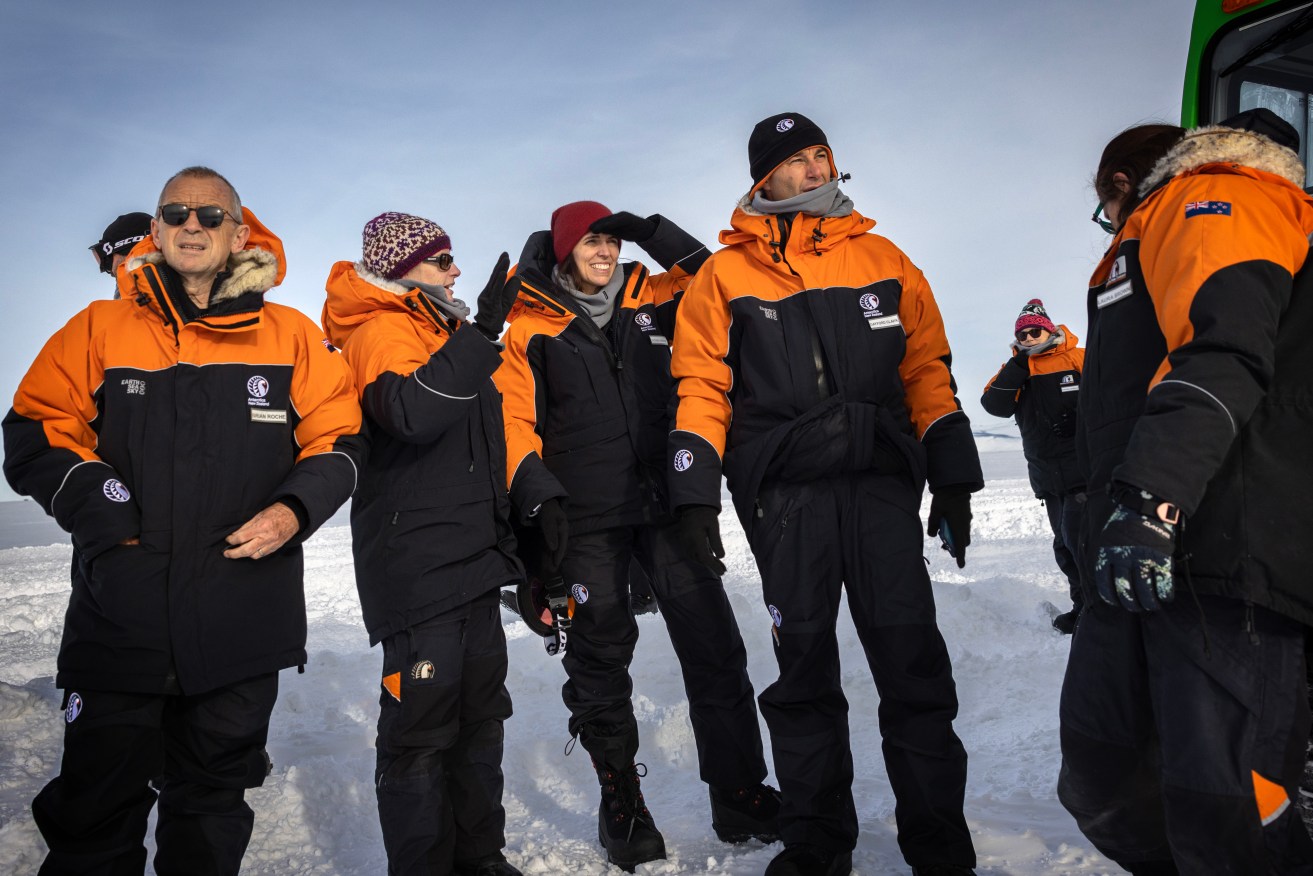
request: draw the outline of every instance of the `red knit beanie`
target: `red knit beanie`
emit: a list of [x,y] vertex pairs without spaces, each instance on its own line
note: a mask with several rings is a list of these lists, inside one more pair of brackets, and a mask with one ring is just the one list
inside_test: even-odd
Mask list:
[[566,262],[574,248],[587,233],[592,223],[601,218],[611,215],[612,211],[600,203],[593,201],[578,201],[561,206],[552,213],[550,228],[554,253],[558,265]]
[[1050,333],[1056,333],[1056,328],[1048,316],[1040,299],[1031,299],[1022,309],[1014,327],[1014,335],[1027,327],[1038,327]]

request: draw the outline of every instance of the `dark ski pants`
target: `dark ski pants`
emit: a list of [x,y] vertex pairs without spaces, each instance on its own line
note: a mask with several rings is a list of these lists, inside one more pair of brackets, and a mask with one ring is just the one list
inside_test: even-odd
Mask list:
[[1045,494],[1040,497],[1045,505],[1053,537],[1053,551],[1057,566],[1069,582],[1069,594],[1075,609],[1080,610],[1084,605],[1077,560],[1078,540],[1082,524],[1081,516],[1084,502],[1084,494],[1068,493],[1064,494]]
[[632,764],[639,745],[632,703],[632,682],[629,671],[639,629],[631,611],[628,586],[630,558],[636,558],[647,573],[683,676],[703,781],[716,788],[733,789],[755,786],[767,773],[751,684],[746,671],[746,650],[722,583],[710,570],[683,557],[672,525],[615,528],[571,536],[562,572],[577,601],[563,665],[569,677],[563,688],[563,700],[571,712],[570,729],[596,761],[620,770]]
[[1223,597],[1201,597],[1198,603],[1179,591],[1176,600],[1158,611],[1135,615],[1097,600],[1088,605],[1073,638],[1060,704],[1062,763],[1058,784],[1059,797],[1090,841],[1105,855],[1133,873],[1151,862],[1173,862],[1181,874],[1313,874],[1313,848],[1295,805],[1309,727],[1302,626],[1274,612]]
[[271,767],[265,750],[270,716],[278,693],[277,673],[271,673],[197,695],[136,694],[69,688],[61,772],[33,801],[33,816],[50,850],[39,872],[43,876],[126,876],[145,872],[147,816],[158,795],[155,872],[162,876],[237,876],[253,827],[254,813],[244,801],[245,789],[261,786]]
[[[380,696],[375,782],[389,876],[435,876],[452,872],[453,867],[498,854],[505,845],[502,760],[504,735],[503,724],[513,711],[506,687],[507,653],[497,590],[384,639],[384,688]],[[388,690],[388,678],[398,674],[399,700]]]
[[843,590],[880,698],[878,717],[886,768],[895,796],[899,846],[911,866],[945,863],[974,866],[974,848],[963,816],[967,755],[951,724],[958,710],[949,656],[936,623],[932,589],[922,554],[920,499],[907,477],[863,474],[807,482],[767,484],[759,493],[749,538],[762,578],[764,600],[773,619],[779,677],[759,698],[770,731],[774,761],[783,797],[781,828],[785,844],[808,844],[847,851],[855,847],[859,828],[852,794],[853,764],[849,737],[848,704],[842,689],[836,623]]

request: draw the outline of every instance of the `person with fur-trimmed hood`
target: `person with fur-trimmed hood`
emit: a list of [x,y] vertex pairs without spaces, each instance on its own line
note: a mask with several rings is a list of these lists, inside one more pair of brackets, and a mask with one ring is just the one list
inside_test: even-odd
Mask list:
[[281,670],[307,662],[302,544],[353,492],[364,454],[361,413],[349,370],[312,321],[292,308],[266,300],[286,271],[282,245],[240,201],[230,182],[209,168],[190,166],[164,184],[148,237],[138,242],[117,274],[121,299],[92,302],[49,340],[22,381],[4,423],[5,475],[16,492],[34,497],[73,538],[72,587],[57,664],[66,723],[60,774],[33,800],[33,817],[49,848],[41,873],[143,873],[148,813],[158,799],[155,872],[237,876],[255,819],[244,799],[246,789],[261,786],[271,767],[265,746]]
[[1169,125],[1137,125],[1109,141],[1100,161],[1094,186],[1115,238],[1090,281],[1088,343],[1081,396],[1078,452],[1087,471],[1089,500],[1082,562],[1093,587],[1072,644],[1060,708],[1063,761],[1058,786],[1060,799],[1100,851],[1134,874],[1313,873],[1313,845],[1292,801],[1298,793],[1309,727],[1304,668],[1304,626],[1313,622],[1313,578],[1309,576],[1306,540],[1313,527],[1313,466],[1307,461],[1313,422],[1313,280],[1308,258],[1313,212],[1295,130],[1265,108],[1186,133]]
[[[665,844],[640,790],[639,735],[629,670],[639,633],[629,596],[630,566],[635,560],[647,574],[683,676],[702,778],[708,784],[713,831],[725,842],[777,839],[778,791],[762,783],[767,773],[744,645],[719,573],[681,555],[661,467],[673,393],[669,342],[682,289],[706,258],[706,248],[665,216],[615,213],[596,201],[576,201],[554,210],[549,230],[532,234],[516,267],[522,290],[505,336],[507,350],[495,380],[505,399],[510,500],[526,529],[526,555],[540,578],[570,592],[575,607],[563,662],[567,677],[561,693],[570,712],[569,729],[592,759],[600,783],[599,836],[609,861],[625,869],[665,856]],[[641,262],[620,262],[621,241],[636,241],[665,271],[652,275]]]
[[1078,339],[1066,325],[1054,326],[1040,298],[1029,300],[1014,323],[1011,357],[987,384],[981,399],[982,408],[998,417],[1015,417],[1021,434],[1032,490],[1045,506],[1053,536],[1053,550],[1057,564],[1067,580],[1073,608],[1054,617],[1052,627],[1064,634],[1072,634],[1084,602],[1075,555],[1080,513],[1084,503],[1084,479],[1077,462],[1075,446],[1076,418],[1084,350],[1077,346]]
[[927,481],[931,492],[927,534],[940,537],[960,568],[970,542],[971,494],[984,484],[969,420],[957,401],[945,326],[925,275],[844,195],[827,138],[819,126],[798,113],[781,113],[758,122],[747,141],[752,186],[734,211],[720,249],[709,258],[686,292],[676,326],[672,370],[679,382],[677,415],[667,451],[667,475],[685,549],[704,563],[718,562],[722,473],[755,558],[772,627],[779,678],[760,696],[782,792],[781,832],[785,847],[765,870],[769,876],[847,876],[859,832],[846,698],[843,693],[836,628],[843,592],[880,694],[879,720],[886,766],[896,799],[900,849],[918,874],[971,874],[976,855],[963,812],[967,755],[952,726],[958,706],[949,654],[935,620],[935,603],[923,554],[919,508]]
[[335,263],[328,278],[322,325],[353,369],[371,434],[371,452],[351,514],[356,579],[371,645],[383,643],[375,786],[389,876],[518,876],[520,871],[505,860],[502,757],[505,720],[512,714],[506,685],[507,651],[500,615],[499,587],[521,580],[504,483],[505,449],[500,398],[491,378],[502,359],[498,337],[520,283],[507,279],[508,256],[503,252],[478,300],[476,313],[453,294],[459,271],[447,232],[433,220],[387,211],[364,225],[360,261]]

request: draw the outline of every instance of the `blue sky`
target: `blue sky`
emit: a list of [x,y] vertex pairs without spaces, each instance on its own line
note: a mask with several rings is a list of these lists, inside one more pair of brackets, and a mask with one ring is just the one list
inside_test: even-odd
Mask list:
[[962,402],[977,426],[996,424],[977,404],[984,383],[1004,360],[1014,318],[1027,299],[1041,296],[1053,317],[1084,334],[1084,285],[1108,238],[1087,219],[1096,201],[1089,183],[1102,146],[1116,131],[1141,121],[1177,121],[1193,3],[1189,0],[848,2],[478,3],[227,2],[189,5],[65,1],[7,5],[0,35],[0,112],[6,134],[0,161],[0,233],[11,252],[0,264],[0,320],[9,332],[0,354],[0,395],[6,403],[45,340],[90,299],[112,293],[86,249],[122,211],[152,211],[163,180],[185,165],[208,164],[229,177],[247,204],[287,245],[288,277],[270,296],[318,319],[331,263],[359,257],[361,226],[376,213],[394,209],[430,217],[447,228],[463,272],[456,294],[472,300],[500,250],[512,253],[564,202],[586,198],[640,214],[663,213],[712,246],[749,183],[745,141],[755,121],[786,109],[807,115],[825,130],[856,206],[923,269],[945,314]]

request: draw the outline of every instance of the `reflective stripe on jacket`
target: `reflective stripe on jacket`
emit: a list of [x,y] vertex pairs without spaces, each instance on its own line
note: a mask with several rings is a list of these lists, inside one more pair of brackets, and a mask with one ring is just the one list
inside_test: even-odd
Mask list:
[[1078,448],[1093,491],[1115,483],[1144,490],[1180,507],[1185,516],[1180,548],[1187,560],[1177,566],[1199,592],[1225,595],[1264,605],[1306,623],[1313,622],[1313,586],[1309,582],[1302,535],[1313,530],[1313,468],[1307,460],[1313,429],[1313,277],[1307,265],[1313,201],[1291,177],[1302,179],[1303,168],[1294,154],[1246,132],[1207,128],[1183,140],[1162,162],[1168,179],[1130,214],[1092,277],[1088,300],[1089,330]]
[[501,401],[491,377],[501,361],[499,350],[470,323],[452,324],[421,292],[367,273],[349,262],[338,262],[329,275],[323,327],[352,367],[371,434],[370,456],[352,510],[353,548],[357,585],[370,644],[521,577],[504,486],[505,458]]

